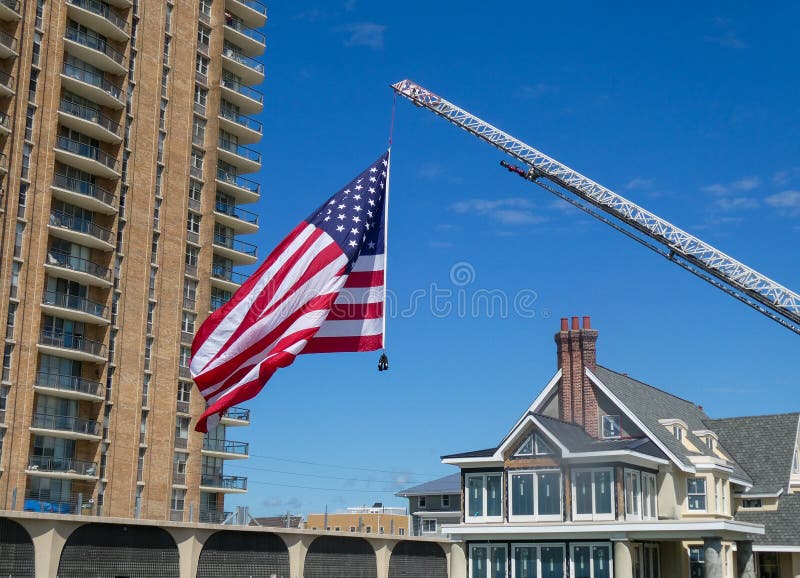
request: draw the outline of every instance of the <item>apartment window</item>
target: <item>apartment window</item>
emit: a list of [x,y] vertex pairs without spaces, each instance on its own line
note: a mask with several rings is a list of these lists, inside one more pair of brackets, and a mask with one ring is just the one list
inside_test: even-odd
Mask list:
[[191,348],[187,346],[182,345],[180,348],[179,359],[179,365],[183,367],[188,367],[190,363],[191,357]]
[[694,511],[706,511],[706,482],[705,478],[688,478],[687,484],[688,509]]
[[403,536],[405,535],[405,528],[401,528],[403,527],[399,528],[398,529],[398,535]]
[[506,578],[507,574],[507,551],[505,545],[478,544],[471,544],[470,549],[469,561],[470,565],[469,574],[470,578]]
[[189,403],[191,398],[191,392],[193,385],[192,383],[180,381],[178,385],[177,397],[177,401]]
[[201,217],[197,214],[192,212],[187,212],[187,231],[194,233],[199,234]]
[[188,333],[195,333],[196,316],[195,314],[184,311],[182,315],[182,331]]
[[25,222],[17,221],[15,230],[14,253],[14,258],[22,258],[22,247],[24,236],[25,226]]
[[365,533],[372,533],[372,527],[370,526],[366,526],[365,529]]
[[436,519],[424,519],[420,522],[422,523],[421,528],[422,526],[422,533],[435,533],[437,530]]
[[450,504],[450,496],[448,495],[445,495],[441,496],[441,504],[443,508],[449,508]]
[[44,0],[37,0],[36,6],[35,21],[35,28],[39,30],[43,30],[43,18],[44,4]]
[[202,171],[203,165],[204,155],[202,151],[192,150],[191,157],[191,166],[199,171]]
[[609,578],[612,576],[611,569],[611,545],[607,543],[603,544],[576,544],[572,546],[571,551],[572,576],[579,578]]
[[612,438],[618,438],[621,436],[620,421],[620,415],[604,415],[602,418],[602,437],[607,439]]
[[208,90],[199,86],[195,86],[195,96],[194,100],[195,104],[195,110],[199,110],[200,114],[205,114],[206,106],[207,106]]
[[203,183],[199,181],[190,179],[189,185],[189,189],[188,194],[190,199],[197,202],[201,202],[202,194]]
[[207,78],[208,75],[208,70],[210,62],[210,59],[202,55],[198,54],[196,58],[196,70],[197,74]]
[[146,450],[145,448],[139,448],[137,463],[137,481],[139,482],[143,481],[143,474],[145,458]]
[[[8,386],[0,386],[0,412],[5,412],[7,408],[7,400],[8,396],[9,388]],[[2,419],[0,419],[0,422],[2,422]],[[4,431],[2,428],[0,431]]]
[[194,309],[197,295],[198,282],[194,280],[186,278],[184,282],[184,307],[190,309]]
[[613,469],[609,468],[597,469],[573,469],[573,519],[577,520],[606,519],[614,519],[614,501],[613,492],[614,488],[613,477]]
[[148,302],[147,321],[147,327],[148,333],[152,333],[153,322],[156,303],[152,302]]
[[188,435],[190,422],[190,418],[186,417],[176,417],[176,424],[175,437],[181,439],[188,439]]
[[207,50],[208,46],[210,42],[211,29],[207,27],[202,24],[198,24],[198,34],[197,32],[198,49]]
[[34,118],[36,107],[32,105],[28,105],[26,114],[25,133],[25,141],[32,141]]
[[194,144],[201,145],[204,143],[205,135],[206,121],[196,116],[193,119],[193,129],[192,140]]
[[157,267],[150,267],[149,286],[149,297],[153,300],[155,297],[155,292],[157,276],[157,271],[158,271]]
[[169,98],[168,97],[169,71],[169,68],[165,67],[162,69],[161,88],[161,95],[163,99]]
[[467,474],[465,484],[468,492],[466,521],[487,521],[492,520],[499,521],[502,517],[502,474],[498,473],[490,474]]
[[188,267],[196,268],[197,267],[199,252],[199,248],[186,246],[185,262]]
[[211,12],[212,0],[199,0],[199,9],[200,13],[210,16]]
[[169,65],[170,51],[171,38],[169,36],[165,36],[164,40],[163,55],[163,63],[165,66]]
[[174,488],[172,490],[171,504],[170,506],[172,510],[177,511],[184,511],[185,505],[185,501],[186,489]]
[[689,560],[690,578],[705,578],[704,561],[704,551],[702,546],[691,546],[689,549]]
[[28,99],[30,103],[35,103],[38,84],[38,77],[40,71],[36,69],[32,69],[29,82],[29,90]]
[[7,314],[6,339],[13,339],[15,324],[16,317],[17,303],[13,302],[9,302]]
[[162,197],[162,190],[163,180],[164,166],[157,166],[156,170],[155,187],[155,193],[156,197]]
[[10,374],[12,358],[14,346],[13,344],[5,344],[4,349],[2,371],[2,381],[10,381]]
[[510,503],[510,520],[561,520],[561,471],[544,470],[511,473],[509,477]]
[[171,29],[171,23],[172,17],[173,5],[168,3],[166,6],[165,19],[165,31],[170,33]]
[[232,297],[232,293],[229,291],[223,290],[212,286],[211,297],[211,309],[215,310],[225,305]]
[[186,469],[188,454],[181,452],[174,452],[174,472],[178,474],[186,474]]
[[17,261],[13,261],[11,269],[11,279],[10,298],[16,298],[18,290],[19,284],[19,280],[21,269],[21,263]]
[[418,500],[418,504],[419,508],[426,508],[427,506],[427,497],[425,496],[419,496]]

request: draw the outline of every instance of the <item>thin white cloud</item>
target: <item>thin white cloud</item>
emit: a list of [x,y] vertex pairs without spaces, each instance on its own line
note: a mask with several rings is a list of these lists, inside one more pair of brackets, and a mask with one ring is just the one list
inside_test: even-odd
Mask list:
[[339,27],[337,30],[348,33],[347,37],[344,41],[345,46],[366,46],[375,49],[382,49],[384,45],[384,36],[387,26],[371,22],[363,22],[349,24]]
[[759,208],[760,204],[757,198],[750,197],[722,197],[715,200],[714,205],[719,209],[723,211],[732,211]]
[[769,206],[778,210],[782,213],[792,216],[800,215],[800,190],[787,190],[765,197],[764,202]]
[[728,193],[729,189],[727,186],[720,183],[715,183],[710,185],[702,187],[701,191],[719,195],[723,195]]
[[637,177],[629,181],[624,187],[625,190],[643,190],[651,189],[653,185],[653,179]]
[[774,183],[780,186],[785,186],[796,180],[800,179],[800,167],[792,167],[783,171],[778,171],[774,174],[772,179]]
[[509,225],[537,224],[547,221],[546,217],[533,213],[534,205],[529,199],[512,197],[499,199],[471,199],[452,204],[450,209],[459,214],[469,214],[485,216],[498,223]]
[[748,191],[757,188],[761,185],[761,181],[759,177],[755,176],[749,176],[738,180],[731,183],[730,186],[735,189],[744,191]]

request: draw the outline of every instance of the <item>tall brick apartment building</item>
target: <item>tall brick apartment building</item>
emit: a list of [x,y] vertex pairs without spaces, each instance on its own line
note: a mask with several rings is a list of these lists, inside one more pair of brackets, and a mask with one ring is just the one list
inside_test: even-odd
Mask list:
[[256,59],[265,49],[266,8],[256,0],[0,0],[0,223],[0,319],[6,321],[0,390],[0,509],[216,522],[224,520],[224,495],[246,491],[246,479],[225,474],[225,460],[247,458],[248,444],[236,441],[233,427],[249,423],[249,411],[236,408],[206,437],[193,431],[192,418],[204,409],[188,373],[189,346],[195,330],[210,311],[224,304],[245,277],[235,267],[256,262],[256,248],[238,237],[258,230],[257,216],[241,206],[259,200],[259,184],[243,176],[260,170],[260,154],[248,147],[261,139],[262,125],[251,117],[262,110],[263,65]]

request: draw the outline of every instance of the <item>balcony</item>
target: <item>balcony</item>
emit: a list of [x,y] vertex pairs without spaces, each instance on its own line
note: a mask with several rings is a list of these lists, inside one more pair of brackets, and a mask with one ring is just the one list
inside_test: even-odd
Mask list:
[[238,46],[248,56],[257,56],[263,53],[266,47],[266,41],[264,33],[254,28],[249,27],[240,20],[233,18],[226,18],[224,26],[224,36],[226,41],[229,41]]
[[107,359],[107,349],[103,343],[88,339],[81,335],[55,330],[41,330],[38,346],[39,350],[45,353],[76,360],[87,361],[97,363],[104,363]]
[[263,26],[266,22],[267,16],[266,6],[257,0],[225,0],[225,9],[229,11],[234,15],[238,17],[248,26],[255,28]]
[[25,492],[24,511],[56,514],[93,515],[93,504],[88,502],[92,495],[74,494],[63,494],[55,491],[47,490],[39,490],[27,489]]
[[244,203],[256,203],[260,198],[260,184],[256,181],[239,176],[218,168],[216,179],[217,190],[228,195],[233,197],[237,202]]
[[115,75],[121,76],[128,72],[123,53],[115,49],[105,40],[97,35],[85,33],[68,27],[65,33],[65,50],[71,54],[95,67]]
[[221,419],[220,423],[227,426],[245,426],[250,424],[250,410],[246,408],[236,407],[232,407],[225,411]]
[[3,153],[0,153],[0,175],[5,175],[8,171],[8,160],[7,156]]
[[97,110],[62,98],[59,108],[59,121],[61,125],[71,128],[88,136],[102,141],[117,144],[122,142],[120,125]]
[[117,160],[97,147],[61,136],[58,136],[55,149],[56,157],[58,161],[97,176],[110,179],[117,179],[121,176],[117,170],[118,164]]
[[199,523],[216,524],[223,524],[230,518],[232,518],[234,514],[231,512],[224,512],[217,510],[201,508],[199,512]]
[[211,457],[217,457],[223,459],[247,459],[249,451],[249,444],[248,443],[222,439],[204,438],[203,443],[202,454]]
[[211,281],[211,285],[227,291],[234,292],[247,280],[249,276],[216,264],[212,264]]
[[55,173],[52,185],[53,197],[64,201],[76,206],[99,213],[110,215],[117,214],[117,199],[115,194],[92,182],[73,178],[61,173]]
[[98,470],[97,463],[88,461],[69,458],[62,458],[46,456],[30,456],[26,470],[26,474],[33,476],[63,479],[88,480],[94,480],[98,478]]
[[105,3],[98,0],[67,0],[68,16],[73,20],[113,40],[120,42],[126,42],[129,38],[127,21],[118,15]]
[[243,113],[251,115],[260,113],[263,108],[263,94],[257,90],[237,80],[223,77],[220,82],[223,97],[228,101],[238,106]]
[[245,83],[250,85],[259,84],[264,81],[264,64],[229,46],[223,47],[222,60],[223,69],[233,73]]
[[234,135],[238,138],[238,142],[245,144],[250,144],[259,142],[262,139],[263,129],[262,123],[251,117],[237,113],[231,110],[220,110],[219,116],[220,128],[225,131]]
[[103,325],[107,325],[111,322],[108,317],[108,309],[105,305],[88,300],[79,296],[49,291],[45,291],[42,302],[42,310],[47,314],[76,321]]
[[17,41],[15,37],[0,29],[0,59],[18,56],[17,45]]
[[87,440],[96,441],[100,441],[100,424],[94,420],[90,420],[73,416],[62,416],[40,413],[34,413],[30,428],[33,433],[63,438]]
[[230,141],[218,138],[218,159],[237,168],[241,173],[250,173],[259,171],[261,167],[261,154],[254,150]]
[[5,21],[17,21],[21,19],[20,8],[20,0],[0,0],[0,20]]
[[59,251],[49,250],[44,267],[51,276],[72,280],[87,285],[103,287],[108,287],[112,286],[111,277],[111,270],[94,262]]
[[231,203],[222,202],[217,200],[214,213],[216,222],[223,225],[231,228],[237,233],[244,234],[257,232],[259,227],[258,222],[258,215],[252,212],[244,210]]
[[104,386],[99,382],[90,380],[77,376],[56,374],[38,371],[34,388],[38,392],[52,396],[62,398],[83,400],[93,402],[100,402],[104,401]]
[[0,112],[0,135],[7,135],[11,133],[11,124],[10,117],[6,113]]
[[220,493],[247,493],[247,477],[220,475],[212,475],[202,474],[200,484],[200,491]]
[[112,231],[96,224],[92,221],[84,219],[58,211],[51,211],[48,226],[50,233],[55,237],[60,238],[102,251],[112,251],[114,247],[114,236]]
[[102,75],[98,75],[88,69],[64,63],[61,76],[62,80],[62,86],[66,89],[101,105],[116,109],[124,108],[124,94],[120,86],[107,80]]
[[10,96],[15,94],[15,77],[3,71],[0,71],[0,97]]
[[215,233],[212,245],[214,253],[224,258],[230,259],[233,263],[238,265],[251,264],[257,262],[257,249],[255,245],[244,242],[234,237]]

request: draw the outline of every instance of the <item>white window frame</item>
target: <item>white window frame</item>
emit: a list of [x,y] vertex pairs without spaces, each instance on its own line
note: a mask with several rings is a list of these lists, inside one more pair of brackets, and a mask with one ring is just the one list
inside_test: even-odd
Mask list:
[[[424,534],[432,534],[436,533],[438,529],[437,524],[437,520],[434,518],[423,518],[420,525],[421,533]],[[425,528],[426,522],[430,528],[431,524],[433,526],[433,530],[428,529],[426,530]]]
[[[509,470],[507,475],[508,509],[508,519],[510,522],[521,521],[563,521],[563,473],[558,469],[533,469]],[[559,514],[540,515],[538,511],[539,499],[538,501],[539,482],[538,484],[539,474],[552,474],[555,473],[559,474]],[[533,515],[513,515],[513,495],[512,480],[515,475],[533,475]]]
[[[687,478],[686,483],[686,503],[687,511],[692,512],[703,513],[708,511],[708,479],[702,476],[697,476],[693,477]],[[698,479],[703,481],[704,490],[702,494],[696,493],[690,495],[689,488],[689,482],[693,479]],[[703,509],[691,508],[690,503],[690,496],[698,496],[703,495],[705,507]]]
[[[485,472],[483,473],[473,473],[465,474],[465,479],[464,483],[465,491],[465,522],[470,523],[502,521],[504,512],[504,502],[502,478],[503,472]],[[469,479],[482,476],[483,480],[482,510],[484,513],[482,516],[473,516],[469,514]],[[500,479],[499,489],[501,493],[500,500],[501,509],[500,510],[500,515],[494,516],[490,516],[486,514],[488,510],[488,490],[486,478],[499,475]]]
[[562,560],[562,567],[564,571],[563,576],[566,578],[569,568],[567,562],[567,545],[563,542],[554,542],[552,543],[512,543],[510,552],[511,570],[511,577],[516,578],[517,574],[515,552],[517,548],[532,548],[536,550],[536,576],[542,576],[541,548],[560,547],[563,555]]
[[[656,475],[649,472],[641,472],[640,488],[642,497],[641,500],[641,512],[643,520],[658,520],[658,484]],[[649,482],[652,482],[653,498],[652,504],[654,511],[650,511],[651,502],[648,498],[650,495],[650,489]]]
[[570,576],[575,576],[575,549],[581,547],[590,547],[590,577],[594,578],[594,558],[593,556],[595,548],[603,548],[607,550],[609,554],[608,558],[609,568],[609,576],[614,577],[613,562],[613,545],[608,542],[583,542],[581,543],[572,543],[570,546]]
[[[627,468],[624,468],[624,489],[625,519],[628,520],[642,520],[642,488],[641,471]],[[629,511],[628,504],[629,476],[633,476],[637,481],[639,491],[634,494],[633,499],[637,509],[635,513]]]
[[[542,435],[538,433],[534,433],[534,439],[533,443],[534,449],[534,453],[536,456],[553,455],[554,451],[548,442],[544,438]],[[544,445],[545,449],[540,450],[539,442],[540,440]]]
[[488,551],[488,557],[486,567],[486,572],[482,578],[495,578],[495,575],[491,572],[492,554],[492,549],[501,549],[505,551],[505,561],[503,574],[504,578],[508,578],[508,566],[509,552],[506,544],[500,543],[477,543],[475,544],[470,544],[468,562],[468,571],[467,575],[471,578],[474,578],[473,567],[473,551],[477,548],[486,548]]
[[[601,437],[604,439],[619,439],[621,436],[621,415],[603,415],[601,418]],[[616,418],[617,432],[619,432],[615,435],[606,435],[606,418]]]
[[[571,470],[572,510],[572,520],[614,520],[616,517],[616,501],[614,493],[615,486],[614,473],[614,468],[576,468]],[[595,491],[595,472],[607,472],[611,474],[611,484],[609,490],[611,493],[611,513],[607,514],[596,514]],[[576,477],[577,473],[591,473],[592,482],[591,486],[592,498],[592,513],[588,514],[577,514],[577,500],[575,497],[577,492]]]

